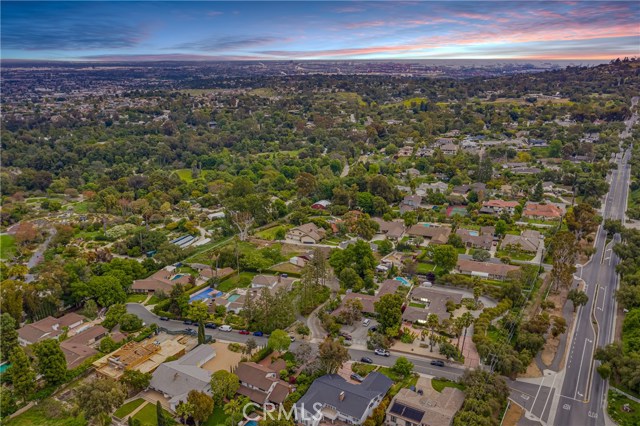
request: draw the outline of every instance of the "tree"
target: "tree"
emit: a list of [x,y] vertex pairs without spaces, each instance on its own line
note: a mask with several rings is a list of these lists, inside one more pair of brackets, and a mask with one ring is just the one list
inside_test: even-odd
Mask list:
[[268,345],[272,350],[282,352],[286,351],[289,347],[291,342],[289,335],[285,331],[277,329],[273,331],[269,337],[268,341]]
[[224,405],[224,413],[230,417],[230,425],[237,425],[239,422],[243,413],[243,410],[245,406],[251,402],[247,397],[242,397],[238,397],[229,401],[228,403]]
[[559,316],[554,316],[553,319],[553,325],[551,331],[553,336],[556,337],[562,334],[566,331],[567,325],[566,321],[563,317]]
[[404,377],[408,376],[412,373],[414,366],[411,362],[406,359],[408,358],[402,357],[398,357],[392,368],[394,372]]
[[126,392],[123,386],[115,380],[107,378],[99,378],[83,382],[76,388],[75,394],[76,402],[88,419],[95,419],[109,414],[122,405],[126,397]]
[[188,394],[187,403],[191,405],[192,409],[191,416],[197,425],[207,420],[212,413],[214,406],[214,402],[212,398],[208,395],[206,393],[195,390],[191,390]]
[[37,358],[37,369],[39,373],[43,375],[48,385],[53,386],[59,385],[65,381],[67,371],[65,358],[58,341],[54,339],[47,339],[33,345],[32,347]]
[[588,235],[596,230],[600,222],[595,209],[590,205],[585,203],[581,203],[569,209],[565,217],[568,229],[574,233],[577,241],[580,241],[584,235]]
[[402,310],[403,298],[397,294],[384,294],[379,300],[374,303],[374,309],[378,316],[378,320],[381,331],[391,337],[398,335],[402,317]]
[[251,337],[246,341],[245,346],[245,353],[249,355],[251,355],[254,349],[255,350],[257,348],[257,344],[256,340],[252,337]]
[[446,272],[450,271],[455,267],[457,263],[458,255],[457,251],[454,246],[448,245],[438,245],[433,248],[433,262],[440,267]]
[[110,330],[117,325],[120,321],[121,317],[127,313],[125,304],[118,304],[110,306],[101,325],[106,328]]
[[238,229],[239,233],[239,237],[240,241],[245,241],[248,235],[248,232],[254,221],[254,217],[250,212],[246,211],[230,211],[228,215],[233,225]]
[[9,358],[11,366],[10,368],[13,387],[15,393],[22,401],[26,401],[34,392],[36,388],[36,374],[29,359],[21,346],[15,346],[13,349]]
[[100,342],[99,347],[100,352],[104,353],[108,353],[112,352],[117,349],[119,345],[109,336],[105,336]]
[[211,387],[212,397],[216,405],[221,405],[225,398],[231,399],[240,386],[239,379],[235,374],[220,369],[212,374],[210,383]]
[[158,426],[166,426],[166,421],[163,409],[161,404],[159,400],[156,403],[156,421]]
[[569,287],[573,281],[573,275],[576,269],[575,264],[577,254],[575,244],[575,237],[570,231],[558,231],[551,242],[553,261],[553,267],[550,273],[550,278],[554,291],[558,291],[562,287]]
[[187,402],[181,402],[176,408],[176,415],[180,418],[181,422],[181,423],[185,424],[188,418],[191,417],[193,410],[193,406]]
[[495,234],[498,235],[503,235],[506,233],[507,229],[507,225],[505,221],[501,219],[497,221],[495,225]]
[[588,302],[589,298],[587,294],[583,291],[576,289],[571,289],[567,295],[567,299],[572,301],[573,305],[573,311],[576,312],[578,306],[584,306]]
[[622,224],[621,220],[607,219],[605,219],[604,224],[604,229],[606,230],[609,237],[613,237],[616,233],[621,233],[624,228]]
[[328,337],[319,345],[319,358],[322,365],[327,374],[335,374],[342,367],[343,363],[350,359],[350,357],[347,348],[343,346],[340,342],[329,337]]
[[132,393],[136,393],[149,387],[150,382],[152,377],[152,373],[144,373],[137,370],[131,369],[126,369],[121,378],[121,382],[128,386]]
[[82,313],[85,316],[90,319],[94,319],[97,317],[98,313],[98,307],[96,303],[93,299],[90,299],[85,302]]
[[143,321],[137,315],[129,313],[125,313],[120,319],[120,330],[127,332],[134,332],[140,330],[143,326]]
[[362,314],[363,306],[361,300],[357,298],[347,300],[348,301],[344,302],[343,309],[340,314],[340,319],[346,324],[350,325],[358,321],[362,318]]
[[18,334],[16,328],[16,321],[11,315],[5,312],[0,317],[0,354],[4,362],[8,359],[12,349],[18,346]]
[[298,347],[293,350],[294,357],[299,364],[305,364],[311,359],[312,353],[312,348],[310,344],[306,342],[302,342]]
[[0,417],[5,418],[14,413],[17,409],[17,407],[14,392],[4,385],[0,385],[0,400],[3,402],[0,405]]
[[482,249],[478,249],[476,250],[475,250],[472,256],[474,260],[481,262],[485,262],[487,260],[491,257],[490,253],[486,250]]
[[493,169],[492,164],[492,160],[489,155],[484,155],[480,161],[476,175],[476,181],[487,183],[492,177]]
[[531,201],[534,201],[538,202],[542,200],[544,195],[544,192],[543,188],[542,183],[543,182],[539,181],[538,182],[534,188],[534,190],[530,197]]
[[189,309],[188,314],[188,318],[196,322],[204,321],[208,319],[209,317],[208,307],[203,301],[199,300],[191,303]]
[[462,314],[461,319],[461,325],[463,326],[464,330],[464,334],[461,351],[463,353],[465,341],[466,341],[466,337],[468,329],[473,323],[474,319],[470,312],[466,312]]
[[434,336],[435,331],[436,329],[439,325],[439,317],[435,314],[429,314],[427,318],[427,325],[430,331],[430,352],[434,351],[433,350],[433,345],[435,341]]
[[197,337],[198,345],[204,344],[206,342],[206,338],[204,322],[205,321],[201,320],[198,323],[198,328]]

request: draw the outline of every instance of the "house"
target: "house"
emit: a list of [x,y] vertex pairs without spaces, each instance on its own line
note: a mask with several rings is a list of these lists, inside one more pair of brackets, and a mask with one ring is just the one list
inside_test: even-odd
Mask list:
[[501,244],[501,248],[505,249],[510,246],[517,248],[522,251],[531,252],[535,253],[538,249],[541,242],[541,236],[540,232],[533,230],[525,230],[520,235],[516,235],[506,234]]
[[446,387],[439,392],[434,389],[430,379],[421,376],[414,387],[400,389],[389,405],[385,419],[385,426],[451,426],[455,415],[461,408],[464,402],[465,396],[461,390],[451,387]]
[[88,358],[99,353],[93,346],[101,339],[108,334],[108,330],[100,325],[97,325],[80,332],[73,336],[61,342],[60,347],[65,357],[68,369],[72,369],[77,367]]
[[461,239],[467,248],[475,248],[487,250],[491,249],[493,242],[493,232],[489,234],[484,234],[480,232],[472,230],[462,229],[456,229],[456,235],[460,236]]
[[247,397],[253,402],[262,406],[269,402],[275,404],[281,404],[292,391],[292,387],[285,382],[279,379],[279,372],[286,368],[286,363],[282,360],[278,360],[268,367],[252,362],[243,362],[239,364],[235,372],[239,379],[240,383],[237,393]]
[[422,202],[422,197],[418,195],[406,195],[400,205],[400,213],[403,214],[409,211],[414,211],[419,208]]
[[188,393],[192,390],[203,392],[210,394],[210,383],[212,372],[201,368],[202,365],[215,357],[216,353],[213,347],[209,345],[199,345],[181,358],[177,360],[163,363],[154,371],[149,387],[154,390],[160,392],[167,399],[172,410],[175,410],[179,403],[186,401]]
[[[438,316],[440,320],[448,319],[451,315],[447,311],[447,302],[450,301],[457,305],[461,303],[462,299],[462,295],[458,293],[441,291],[426,287],[416,287],[411,291],[410,300],[418,304],[424,304],[423,308],[408,306],[403,314],[403,320],[411,322],[422,322],[421,319],[426,321],[426,317],[430,314],[434,314]],[[423,312],[407,312],[411,310],[418,310]]]
[[456,269],[459,273],[469,275],[498,280],[503,280],[507,277],[508,273],[519,270],[519,267],[502,263],[484,262],[480,262],[464,259],[458,259]]
[[53,338],[56,339],[67,330],[67,334],[74,334],[82,330],[82,324],[87,320],[84,316],[74,313],[70,313],[58,318],[49,316],[33,323],[25,325],[18,330],[18,341],[21,346],[25,346],[36,343],[40,341]]
[[531,202],[527,202],[524,207],[522,215],[524,217],[546,219],[556,219],[560,218],[563,214],[563,210],[557,206],[553,204],[542,204]]
[[136,293],[153,292],[163,292],[167,294],[171,292],[175,285],[180,284],[186,285],[190,282],[191,275],[186,273],[175,273],[175,267],[171,266],[167,266],[147,278],[134,281],[131,287],[131,291]]
[[386,235],[387,239],[397,240],[401,238],[405,231],[404,221],[386,221],[380,218],[373,218],[373,220],[379,224],[378,233]]
[[381,283],[376,296],[378,299],[384,295],[389,294],[395,294],[402,284],[399,280],[395,279],[386,279]]
[[439,181],[434,183],[423,183],[419,185],[416,191],[419,195],[426,195],[430,191],[437,193],[443,193],[447,192],[448,188],[448,184],[443,182]]
[[489,200],[484,202],[480,211],[481,213],[496,214],[502,214],[504,211],[512,215],[515,211],[515,208],[520,204],[515,201],[507,201],[496,199],[493,200]]
[[403,146],[403,147],[399,149],[397,155],[396,153],[396,157],[409,157],[413,154],[413,150],[414,150],[413,146]]
[[515,168],[512,168],[511,171],[512,173],[520,175],[533,175],[541,173],[543,171],[539,168],[535,167],[519,167]]
[[423,223],[419,223],[414,225],[407,230],[407,234],[413,237],[422,237],[431,244],[446,244],[451,233],[451,228],[445,227],[432,226],[429,224]]
[[311,205],[311,208],[318,210],[326,210],[331,204],[332,203],[328,200],[321,200],[316,202]]
[[375,310],[374,305],[378,298],[378,297],[372,295],[356,293],[351,292],[346,294],[342,300],[341,305],[337,309],[332,312],[332,315],[337,316],[344,310],[345,305],[348,300],[357,299],[361,302],[362,306],[362,312],[368,314],[373,315],[376,313]]
[[379,372],[370,372],[361,384],[350,383],[340,376],[335,374],[322,376],[315,380],[301,399],[295,404],[294,409],[297,424],[307,426],[317,426],[321,423],[333,423],[337,421],[341,423],[360,425],[371,415],[373,411],[380,403],[393,384],[389,378]]
[[270,289],[276,286],[280,280],[280,276],[268,275],[264,275],[260,274],[253,277],[251,284],[251,288],[263,288],[265,287]]
[[440,148],[443,154],[446,155],[454,155],[456,154],[458,150],[458,146],[452,143],[448,143],[446,144],[441,146]]
[[300,242],[304,244],[316,244],[322,240],[326,235],[326,230],[312,223],[307,223],[305,224],[291,229],[287,232],[286,237],[287,239]]

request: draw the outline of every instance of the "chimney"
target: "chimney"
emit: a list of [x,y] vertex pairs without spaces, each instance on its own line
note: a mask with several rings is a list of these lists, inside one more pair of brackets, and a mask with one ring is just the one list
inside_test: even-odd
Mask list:
[[339,395],[339,399],[340,401],[344,401],[345,396],[345,392],[343,391],[341,391]]

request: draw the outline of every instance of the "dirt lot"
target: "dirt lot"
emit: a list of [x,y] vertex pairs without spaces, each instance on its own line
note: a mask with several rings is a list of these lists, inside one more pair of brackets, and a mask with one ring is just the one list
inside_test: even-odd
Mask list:
[[518,422],[524,414],[524,409],[517,404],[511,403],[504,417],[502,425],[505,426],[516,426]]
[[237,366],[243,354],[230,351],[227,343],[217,342],[210,345],[215,349],[216,353],[215,357],[203,365],[202,368],[211,371],[225,370],[229,372],[231,368]]

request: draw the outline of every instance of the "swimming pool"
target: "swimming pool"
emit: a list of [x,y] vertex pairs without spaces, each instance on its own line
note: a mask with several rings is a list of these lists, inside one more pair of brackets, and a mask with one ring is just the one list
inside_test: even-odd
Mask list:
[[201,300],[208,298],[214,298],[222,296],[224,293],[220,291],[218,291],[212,288],[207,288],[203,290],[201,290],[201,291],[191,295],[190,298],[190,302]]
[[174,280],[177,280],[186,275],[184,274],[176,274],[172,279],[171,277],[172,282]]
[[412,285],[411,284],[408,280],[403,277],[395,277],[395,280],[400,281],[403,285],[408,286]]
[[474,236],[479,236],[479,232],[474,230],[470,230],[469,233],[469,235]]
[[235,302],[241,296],[238,294],[232,294],[226,299],[230,302]]
[[258,424],[258,422],[254,420],[250,420],[245,423],[245,426],[257,426]]
[[0,373],[4,373],[11,365],[10,363],[6,362],[0,365]]

